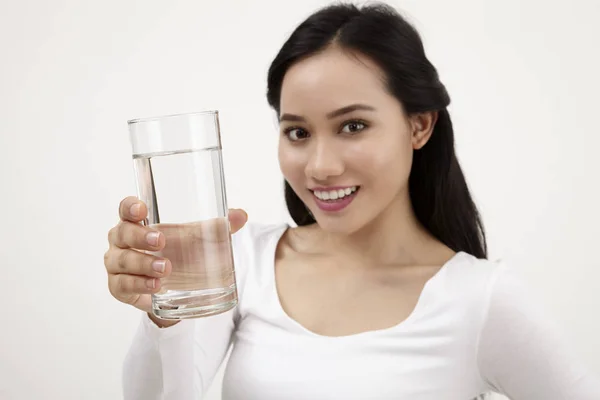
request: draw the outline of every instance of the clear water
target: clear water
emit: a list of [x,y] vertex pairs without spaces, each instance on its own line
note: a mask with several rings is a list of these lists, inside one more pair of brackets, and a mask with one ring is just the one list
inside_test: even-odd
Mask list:
[[192,318],[217,314],[233,308],[237,303],[236,283],[229,228],[220,148],[139,155],[133,157],[139,198],[148,206],[148,217],[145,224],[162,231],[166,238],[166,247],[155,255],[168,258],[173,266],[170,276],[161,280],[161,291],[153,296],[153,311],[159,318],[172,319]]

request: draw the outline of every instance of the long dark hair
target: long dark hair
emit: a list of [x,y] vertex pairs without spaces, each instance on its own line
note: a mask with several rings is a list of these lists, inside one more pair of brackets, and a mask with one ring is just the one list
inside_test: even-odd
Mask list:
[[[336,4],[318,10],[297,27],[276,56],[269,69],[267,100],[279,116],[282,81],[288,68],[297,61],[323,50],[333,44],[345,49],[363,54],[376,62],[385,73],[387,88],[391,94],[401,102],[408,114],[432,111],[438,111],[438,118],[431,137],[424,147],[414,152],[413,162],[409,179],[409,188],[411,203],[417,218],[424,227],[443,243],[455,251],[463,251],[480,258],[487,258],[487,248],[484,228],[476,206],[473,201],[455,153],[453,127],[447,108],[451,99],[439,79],[437,70],[426,57],[422,41],[416,29],[393,8],[384,4],[377,3],[359,7],[352,4]],[[316,222],[305,205],[285,180],[285,199],[291,218],[300,226]]]

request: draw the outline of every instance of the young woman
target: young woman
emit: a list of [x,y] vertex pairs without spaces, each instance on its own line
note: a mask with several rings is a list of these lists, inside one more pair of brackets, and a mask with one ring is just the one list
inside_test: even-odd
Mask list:
[[239,299],[236,309],[213,317],[177,322],[157,320],[150,312],[150,294],[160,290],[160,278],[168,276],[172,266],[138,250],[155,251],[165,246],[165,237],[138,223],[146,217],[147,207],[135,198],[126,198],[120,205],[121,222],[109,233],[110,246],[105,259],[111,293],[119,300],[146,311],[125,363],[123,379],[125,399],[201,399],[231,345],[223,389],[224,400],[362,399],[465,400],[495,391],[516,400],[600,400],[600,384],[571,353],[554,325],[510,268],[500,262],[487,261],[484,229],[455,155],[453,129],[447,108],[450,99],[433,65],[427,59],[418,33],[394,9],[378,4],[369,6],[335,5],[317,11],[296,29],[273,61],[268,76],[268,100],[280,119],[279,157],[289,212],[298,226],[247,224],[244,211],[230,210]]

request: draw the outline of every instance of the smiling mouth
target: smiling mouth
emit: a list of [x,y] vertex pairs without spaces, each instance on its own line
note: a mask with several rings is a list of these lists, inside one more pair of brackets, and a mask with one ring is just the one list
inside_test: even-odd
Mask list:
[[354,195],[360,188],[360,186],[352,186],[343,189],[329,190],[310,190],[312,193],[318,200],[330,203],[341,201],[345,199]]

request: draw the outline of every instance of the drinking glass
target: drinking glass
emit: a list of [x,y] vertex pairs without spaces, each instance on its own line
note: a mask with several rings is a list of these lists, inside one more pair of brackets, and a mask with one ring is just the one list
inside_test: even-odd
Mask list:
[[202,111],[202,112],[138,119],[128,121],[136,184],[138,196],[148,207],[148,217],[142,223],[163,233],[167,243],[162,251],[149,253],[171,260],[172,272],[167,278],[161,278],[161,290],[152,296],[152,312],[160,319],[179,319],[201,317],[218,314],[232,309],[237,303],[237,292],[224,180],[218,111]]

